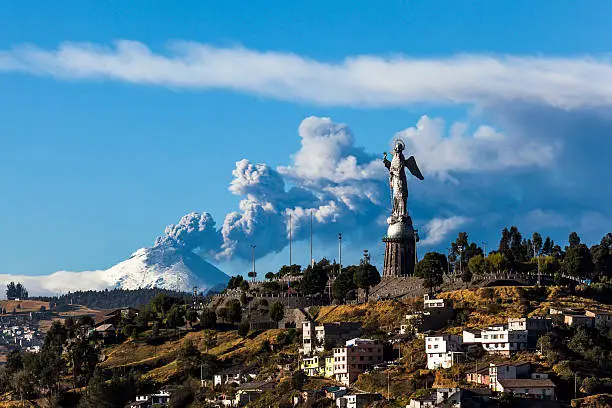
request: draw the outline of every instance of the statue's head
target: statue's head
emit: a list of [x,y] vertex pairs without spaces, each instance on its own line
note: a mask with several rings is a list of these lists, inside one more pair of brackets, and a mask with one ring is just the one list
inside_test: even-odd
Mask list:
[[403,141],[398,139],[398,140],[395,141],[394,148],[394,152],[397,154],[399,154],[404,150],[405,146],[404,142]]

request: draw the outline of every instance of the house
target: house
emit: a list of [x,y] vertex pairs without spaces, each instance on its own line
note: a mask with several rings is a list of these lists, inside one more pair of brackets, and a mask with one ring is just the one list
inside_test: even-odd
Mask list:
[[527,330],[527,347],[534,350],[537,344],[537,339],[543,334],[552,329],[553,323],[553,319],[550,317],[532,316],[534,317],[508,318],[508,330],[513,331]]
[[115,325],[111,324],[102,324],[94,329],[95,332],[101,336],[104,337],[115,335],[116,331]]
[[309,357],[303,358],[300,364],[300,369],[304,371],[308,376],[318,376],[322,375],[322,370],[321,366],[320,361],[321,360],[319,356]]
[[230,385],[239,385],[251,381],[255,379],[257,375],[257,371],[252,368],[248,368],[241,366],[234,366],[224,369],[217,373],[213,375],[213,386]]
[[101,312],[94,316],[94,328],[106,324],[112,324],[116,327],[120,325],[121,320],[125,318],[132,318],[138,315],[139,311],[132,307],[127,307],[123,308],[119,308],[105,311]]
[[436,389],[432,389],[430,394],[420,397],[412,398],[406,408],[431,408],[439,406],[439,404],[445,402],[449,403],[451,407],[459,406],[460,402],[461,390],[458,388],[438,388]]
[[504,362],[502,363],[492,363],[487,367],[467,373],[466,376],[466,381],[470,383],[487,386],[493,391],[498,391],[497,379],[506,379],[529,378],[529,374],[531,367],[529,362]]
[[245,383],[239,386],[234,400],[234,405],[241,407],[258,398],[263,392],[268,391],[274,390],[276,386],[275,382],[262,381],[255,381],[253,382]]
[[567,325],[573,327],[583,327],[590,328],[594,327],[595,319],[594,317],[586,315],[587,314],[581,315],[576,315],[568,314],[564,316],[563,322]]
[[491,392],[487,388],[473,389],[468,390],[459,388],[439,388],[432,389],[430,394],[422,397],[412,398],[406,408],[432,408],[442,406],[446,407],[459,408],[464,407],[469,408],[486,407]]
[[465,344],[480,343],[486,352],[494,354],[509,356],[516,352],[527,348],[528,333],[527,330],[510,330],[507,325],[495,325],[483,329],[478,333],[472,330],[463,330],[463,341]]
[[427,369],[450,368],[457,361],[461,361],[465,355],[461,348],[463,343],[461,335],[448,335],[430,336],[426,337],[425,342],[425,351],[427,355]]
[[438,330],[444,327],[448,321],[454,316],[454,311],[451,300],[447,299],[443,299],[431,298],[428,294],[424,294],[424,309],[421,311],[406,315],[406,324],[400,326],[400,334],[406,334],[409,332],[413,331],[417,333],[432,330]]
[[380,341],[367,339],[356,338],[346,342],[346,346],[333,349],[333,371],[336,381],[348,386],[357,379],[357,377],[367,369],[379,363],[383,362],[383,345]]
[[525,379],[529,377],[530,363],[526,362],[513,363],[509,362],[507,363],[499,363],[497,364],[491,363],[489,369],[489,388],[493,391],[501,391],[498,380],[513,379]]
[[156,393],[141,395],[137,395],[135,401],[128,404],[129,408],[151,408],[155,406],[167,407],[169,403],[171,394],[169,390],[162,390]]
[[347,394],[347,387],[331,386],[329,387],[324,387],[323,390],[325,393],[325,397],[329,399],[336,400],[341,397]]
[[469,383],[477,384],[489,387],[490,382],[489,367],[485,367],[478,370],[471,371],[466,373],[466,381]]
[[549,379],[530,379],[501,379],[497,380],[498,385],[497,386],[498,391],[504,393],[511,393],[518,397],[531,398],[547,400],[552,400],[556,399],[555,394],[556,385]]
[[585,312],[585,316],[594,318],[594,327],[605,327],[612,328],[612,313],[599,311],[588,310]]
[[362,327],[360,322],[343,322],[325,323],[317,325],[311,321],[303,321],[302,326],[303,345],[299,352],[307,355],[313,352],[323,352],[326,348],[330,349],[342,344],[348,340],[359,336],[362,332]]
[[336,404],[337,408],[364,408],[368,406],[374,402],[382,399],[382,395],[378,393],[362,393],[349,394],[345,395],[336,399]]
[[321,399],[325,397],[324,391],[320,390],[306,390],[300,392],[293,397],[293,405],[296,406],[304,404],[308,402],[313,402]]

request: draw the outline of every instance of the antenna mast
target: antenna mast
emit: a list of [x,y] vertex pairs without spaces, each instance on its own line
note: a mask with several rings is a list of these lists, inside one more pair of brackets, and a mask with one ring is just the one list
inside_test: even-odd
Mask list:
[[313,252],[313,212],[311,209],[310,216],[310,263],[311,267],[312,267],[314,263]]
[[289,224],[289,265],[291,268],[292,262],[292,213],[289,213],[290,217]]

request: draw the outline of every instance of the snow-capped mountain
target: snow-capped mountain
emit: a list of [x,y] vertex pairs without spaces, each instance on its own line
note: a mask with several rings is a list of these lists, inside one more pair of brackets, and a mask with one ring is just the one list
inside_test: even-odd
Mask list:
[[132,254],[130,258],[110,268],[106,272],[114,287],[124,289],[153,288],[160,288],[185,291],[191,291],[194,286],[198,287],[200,291],[210,289],[227,283],[229,277],[219,269],[199,256],[188,250],[161,245],[150,248],[143,248]]
[[191,251],[187,249],[164,245],[157,245],[153,247],[140,249],[134,253],[129,258],[106,270],[84,271],[80,272],[60,271],[47,275],[38,276],[24,275],[0,274],[0,283],[13,281],[23,283],[31,295],[54,295],[70,291],[85,290],[99,290],[116,288],[125,289],[152,288],[156,287],[173,290],[192,291],[193,287],[197,285],[199,292],[224,287],[230,277],[213,265]]

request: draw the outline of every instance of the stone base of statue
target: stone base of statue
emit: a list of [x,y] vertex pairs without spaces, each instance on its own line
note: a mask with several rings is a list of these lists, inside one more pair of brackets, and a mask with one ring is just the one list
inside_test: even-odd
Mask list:
[[383,277],[400,277],[411,276],[414,274],[415,262],[415,235],[410,216],[407,216],[400,220],[388,219],[389,225],[387,235],[382,239],[386,246],[385,251],[383,273]]

